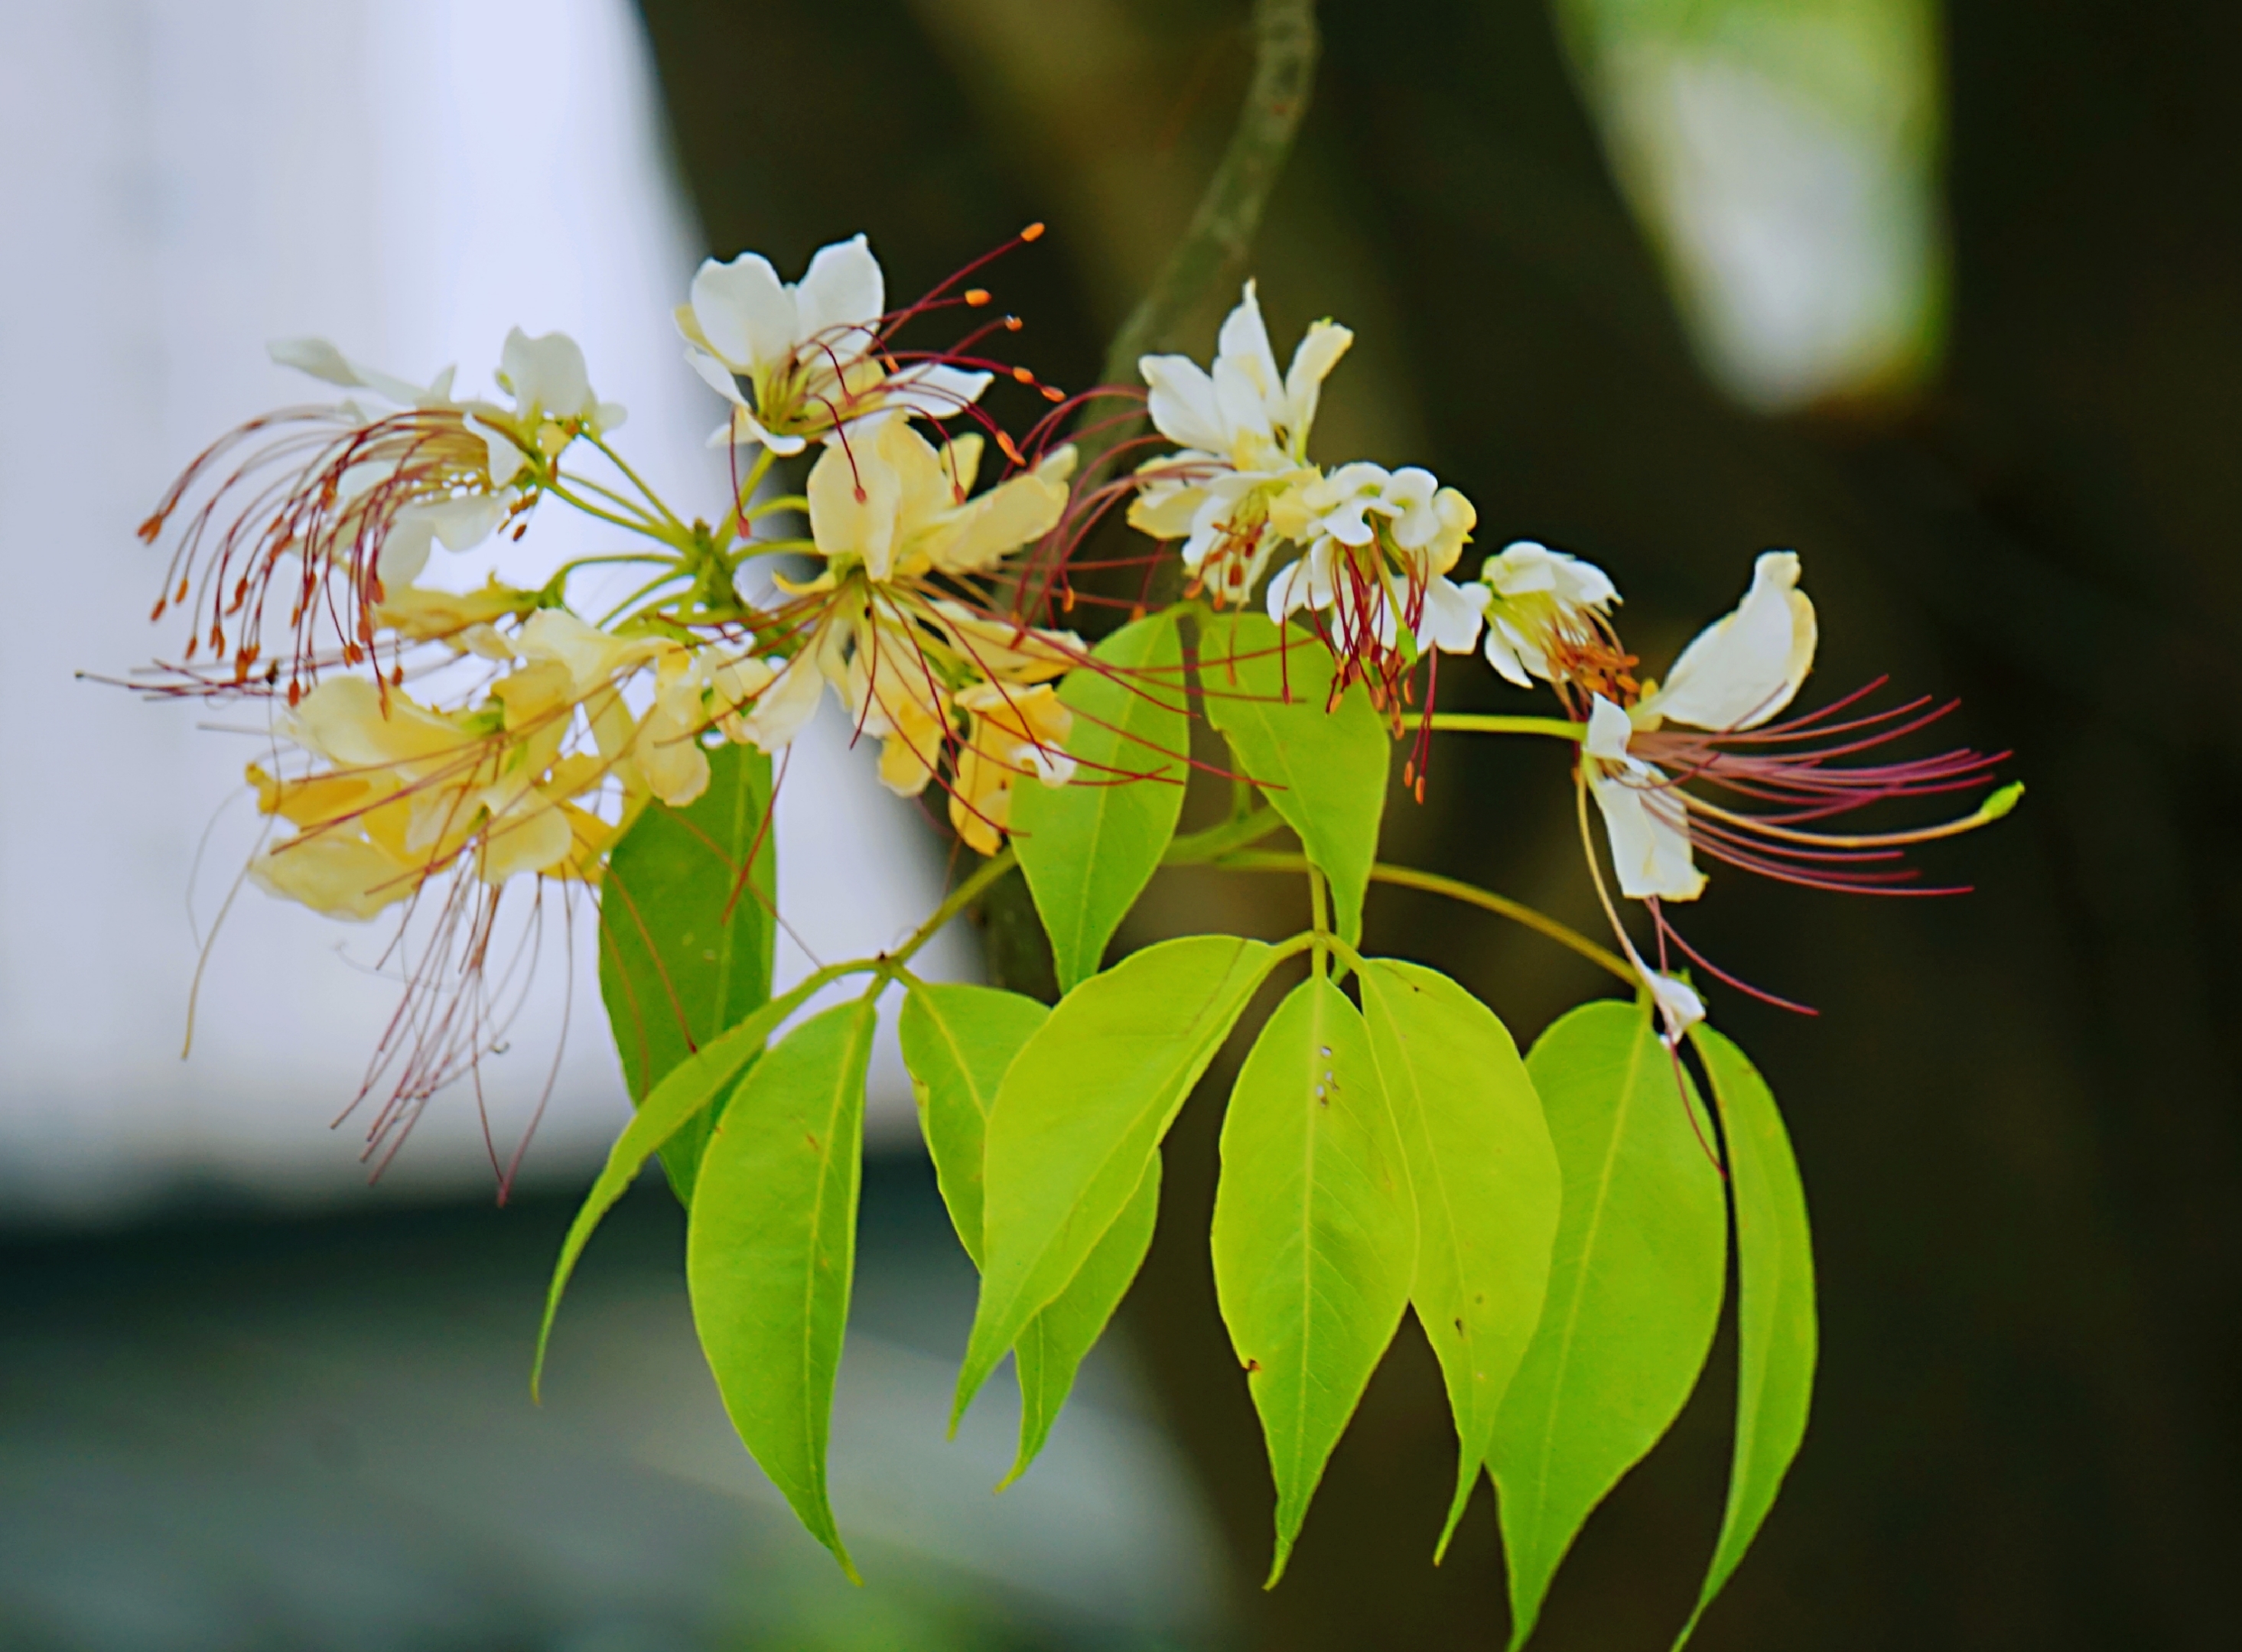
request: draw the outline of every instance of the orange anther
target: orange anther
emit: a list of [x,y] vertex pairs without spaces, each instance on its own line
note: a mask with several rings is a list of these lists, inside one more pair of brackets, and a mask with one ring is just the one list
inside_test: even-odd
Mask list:
[[1041,394],[1049,401],[1055,403],[1062,402],[1064,399],[1064,393],[1056,387],[1048,386],[1041,386]]
[[1041,238],[1045,230],[1045,225],[1041,222],[1035,222],[1025,227],[1020,233],[1019,238],[1024,242],[1032,242]]
[[963,300],[970,306],[978,307],[990,302],[991,295],[988,290],[983,288],[970,288],[963,293]]
[[999,431],[997,435],[997,445],[1009,461],[1016,465],[1024,464],[1025,460],[1013,440],[1008,433]]
[[1007,331],[1017,332],[1023,327],[1024,323],[1018,316],[1011,315],[1004,318],[1004,326]]
[[1025,385],[1031,385],[1036,382],[1034,373],[1024,366],[1017,366],[1012,370],[1011,375],[1017,382]]

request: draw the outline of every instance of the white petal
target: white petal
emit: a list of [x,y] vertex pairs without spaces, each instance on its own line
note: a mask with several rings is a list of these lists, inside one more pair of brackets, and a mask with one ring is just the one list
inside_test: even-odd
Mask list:
[[1406,549],[1416,549],[1429,544],[1441,527],[1440,518],[1433,505],[1440,488],[1436,477],[1422,467],[1411,466],[1393,472],[1381,493],[1385,507],[1393,518],[1393,536],[1395,544]]
[[1420,640],[1448,653],[1467,654],[1477,645],[1485,621],[1486,590],[1477,584],[1458,585],[1438,574],[1427,581],[1419,630]]
[[712,352],[724,361],[743,370],[776,364],[790,356],[799,338],[795,293],[780,281],[769,261],[755,253],[742,253],[728,265],[709,259],[702,263],[691,285],[691,311]]
[[277,365],[291,367],[328,383],[345,387],[366,387],[366,380],[332,342],[317,337],[272,340],[266,345],[268,355]]
[[1694,865],[1682,806],[1657,770],[1629,760],[1621,776],[1604,766],[1591,767],[1590,787],[1606,823],[1613,862],[1622,893],[1630,898],[1685,901],[1697,899],[1706,881]]
[[994,377],[990,373],[967,372],[939,364],[930,364],[891,377],[881,388],[882,398],[889,406],[935,421],[946,420],[977,400]]
[[1675,1047],[1691,1026],[1704,1020],[1706,1012],[1702,999],[1688,984],[1679,977],[1653,970],[1636,958],[1636,967],[1664,1025],[1661,1040],[1670,1049]]
[[1264,392],[1254,383],[1247,369],[1228,356],[1222,356],[1214,362],[1212,377],[1219,418],[1225,429],[1230,433],[1231,449],[1233,453],[1239,436],[1249,433],[1266,438],[1273,433],[1269,408]]
[[1218,406],[1213,382],[1204,370],[1185,355],[1148,355],[1139,359],[1139,371],[1149,387],[1148,411],[1152,422],[1164,436],[1183,447],[1226,453],[1232,445]]
[[428,562],[434,528],[426,515],[410,509],[401,513],[382,543],[377,567],[379,577],[389,595],[395,596],[415,581]]
[[1758,557],[1750,588],[1735,612],[1711,625],[1688,645],[1648,707],[1659,715],[1705,729],[1724,730],[1753,728],[1777,714],[1789,702],[1810,669],[1816,640],[1816,622],[1811,602],[1796,588],[1801,567],[1795,552],[1768,552]]
[[800,340],[818,339],[845,362],[862,355],[873,341],[873,331],[884,311],[884,277],[863,233],[822,248],[815,254],[795,294]]
[[427,522],[446,548],[456,554],[480,544],[497,527],[504,514],[504,504],[498,499],[487,496],[473,496],[415,506],[409,514]]
[[1286,410],[1284,420],[1296,452],[1301,448],[1318,409],[1321,383],[1351,346],[1353,335],[1349,329],[1324,319],[1312,325],[1296,348],[1285,382]]
[[816,711],[825,682],[805,650],[765,689],[743,721],[750,742],[767,754],[775,754],[790,745]]
[[1498,620],[1490,621],[1486,630],[1484,653],[1488,662],[1505,680],[1522,688],[1531,688],[1533,680],[1512,638],[1508,627]]
[[693,369],[708,385],[736,406],[744,406],[748,404],[738,389],[735,378],[731,369],[710,353],[695,346],[688,346],[684,358]]
[[1216,378],[1219,384],[1221,365],[1226,361],[1251,385],[1265,425],[1273,417],[1280,416],[1283,386],[1258,301],[1256,282],[1245,281],[1240,303],[1226,316],[1218,337]]
[[503,487],[510,484],[528,462],[527,455],[508,434],[470,414],[465,421],[468,429],[480,438],[486,447],[487,471],[494,487]]
[[565,333],[557,332],[532,338],[517,326],[509,331],[502,353],[501,367],[520,409],[537,409],[554,419],[570,419],[588,413],[595,404],[588,381],[587,369],[581,347]]
[[1279,572],[1271,581],[1265,594],[1266,610],[1272,621],[1282,625],[1292,613],[1310,606],[1313,582],[1307,557],[1303,557]]
[[1602,695],[1594,696],[1582,746],[1590,756],[1615,761],[1626,759],[1634,726],[1626,711]]

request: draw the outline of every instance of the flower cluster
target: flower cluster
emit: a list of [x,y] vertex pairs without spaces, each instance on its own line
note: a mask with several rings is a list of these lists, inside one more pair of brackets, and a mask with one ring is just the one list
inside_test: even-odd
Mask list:
[[[507,336],[495,377],[504,400],[454,397],[451,368],[423,386],[362,366],[320,339],[273,346],[275,359],[351,393],[250,422],[195,460],[142,529],[151,541],[178,529],[158,615],[188,614],[186,647],[156,678],[156,692],[273,699],[276,757],[249,770],[260,809],[277,824],[249,869],[258,886],[332,916],[361,919],[417,904],[432,880],[446,880],[440,932],[481,947],[499,893],[520,878],[597,885],[610,849],[645,808],[689,806],[709,785],[711,749],[727,742],[782,754],[832,693],[856,736],[877,742],[879,779],[903,797],[941,789],[957,838],[983,856],[1003,850],[1017,787],[1077,782],[1066,674],[1093,664],[1086,641],[1051,623],[1043,596],[1104,507],[1125,497],[1130,526],[1178,549],[1183,601],[1201,612],[1259,602],[1279,627],[1305,626],[1333,655],[1332,700],[1359,683],[1399,734],[1425,666],[1414,783],[1433,732],[1479,726],[1561,735],[1574,743],[1583,833],[1594,801],[1618,892],[1650,913],[1656,968],[1621,924],[1593,843],[1589,860],[1621,945],[1676,1038],[1703,1011],[1668,949],[1720,975],[1675,934],[1663,910],[1702,892],[1701,858],[1821,888],[1917,891],[1900,851],[2004,810],[2014,789],[1949,826],[1862,836],[1829,829],[1841,810],[1980,784],[1993,760],[1969,752],[1863,766],[1839,762],[1922,727],[1942,708],[1857,712],[1858,699],[1778,722],[1810,669],[1817,632],[1792,553],[1762,555],[1742,604],[1686,648],[1661,683],[1639,675],[1614,628],[1615,584],[1588,561],[1520,540],[1456,578],[1479,513],[1423,467],[1317,462],[1308,447],[1325,385],[1353,338],[1329,319],[1311,325],[1281,371],[1251,281],[1222,326],[1211,366],[1175,353],[1143,357],[1144,411],[1169,452],[1111,437],[1136,416],[1126,386],[1071,398],[985,353],[1018,319],[980,317],[946,349],[905,346],[910,325],[990,304],[970,265],[910,306],[889,309],[881,268],[862,235],[821,249],[794,283],[756,253],[702,265],[675,317],[688,364],[727,404],[712,443],[732,453],[734,487],[716,524],[678,513],[610,445],[624,411],[595,395],[581,350],[563,334]],[[539,588],[450,588],[431,572],[433,547],[473,548],[550,503],[635,535],[629,550],[562,565]],[[1478,653],[1510,685],[1554,691],[1562,719],[1435,715],[1431,676],[1439,655]],[[595,622],[571,608],[577,570],[594,563],[639,567],[647,582]],[[983,401],[1000,376],[1038,393],[1051,406],[1020,437],[1001,428]],[[1060,433],[1093,396],[1129,409],[1076,438],[1131,467],[1100,480]],[[408,1091],[457,1070],[449,1059],[408,1065]]]

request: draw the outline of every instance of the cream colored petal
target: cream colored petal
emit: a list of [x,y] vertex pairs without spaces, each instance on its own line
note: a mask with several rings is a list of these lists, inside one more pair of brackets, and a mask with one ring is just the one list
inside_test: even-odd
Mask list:
[[1751,729],[1775,715],[1789,702],[1810,670],[1816,639],[1816,621],[1811,603],[1796,588],[1801,566],[1795,552],[1765,552],[1757,559],[1751,587],[1736,609],[1698,635],[1676,661],[1664,685],[1645,703],[1644,711],[1698,728],[1716,730]]
[[1050,532],[1063,514],[1068,496],[1064,484],[1032,473],[1013,478],[966,505],[957,533],[936,564],[952,573],[973,573],[985,570],[1010,553]]
[[420,881],[413,869],[397,863],[368,841],[333,830],[286,839],[258,854],[246,870],[249,879],[269,894],[294,901],[328,917],[366,921],[412,895]]
[[1706,1019],[1704,1002],[1690,985],[1678,977],[1651,970],[1638,958],[1635,960],[1642,982],[1649,992],[1662,1024],[1661,1040],[1669,1049],[1676,1047],[1691,1026]]
[[526,413],[534,408],[552,418],[563,420],[589,415],[596,405],[588,380],[587,364],[580,346],[567,334],[557,332],[532,338],[517,326],[509,331],[501,354],[501,370],[520,408]]
[[1322,383],[1352,345],[1353,336],[1351,330],[1326,319],[1312,323],[1297,346],[1285,380],[1285,414],[1283,421],[1290,436],[1293,458],[1304,458],[1306,440],[1318,410]]
[[[830,560],[850,556],[861,560],[874,580],[888,577],[896,552],[897,519],[903,493],[903,479],[883,456],[877,438],[845,446],[838,442],[827,446],[812,468],[807,488],[812,537],[819,553]],[[883,425],[878,435],[899,429],[910,433],[900,420]]]
[[1591,756],[1618,762],[1627,759],[1634,726],[1626,710],[1602,695],[1595,695],[1593,701],[1582,748]]
[[792,743],[816,711],[825,679],[815,662],[798,655],[758,698],[753,709],[741,720],[750,742],[767,754],[775,754]]
[[574,847],[574,836],[567,817],[557,805],[533,789],[521,796],[488,827],[478,862],[477,873],[486,883],[500,884],[517,874],[552,870],[569,857]]

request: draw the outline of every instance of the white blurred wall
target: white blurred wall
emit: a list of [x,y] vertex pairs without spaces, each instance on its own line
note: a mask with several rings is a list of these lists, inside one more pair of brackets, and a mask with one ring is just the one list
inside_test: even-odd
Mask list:
[[[365,1193],[357,1129],[329,1129],[395,998],[372,969],[387,930],[339,924],[244,889],[210,955],[191,1060],[178,1058],[199,925],[211,922],[258,831],[240,775],[258,741],[196,725],[261,726],[257,708],[151,705],[72,673],[122,673],[179,639],[144,624],[164,560],[132,534],[173,473],[222,429],[269,406],[326,392],[266,363],[266,339],[322,333],[358,359],[420,379],[455,360],[463,390],[484,388],[507,328],[565,329],[584,344],[600,393],[630,408],[623,446],[666,496],[713,516],[724,488],[722,460],[701,447],[718,406],[682,364],[668,319],[700,250],[664,161],[650,63],[628,0],[0,0],[0,586],[8,604],[0,669],[0,1220],[107,1209],[213,1179],[281,1198],[366,1198],[490,1181],[472,1093],[440,1096],[379,1192]],[[782,909],[821,959],[873,951],[906,932],[937,897],[938,848],[910,809],[879,790],[831,708],[793,763],[777,826]],[[552,958],[507,1055],[485,1064],[484,1097],[503,1145],[528,1117],[574,999],[560,1082],[524,1175],[580,1179],[626,1111],[587,944],[572,964]],[[547,514],[503,565],[526,572],[596,543],[608,530]],[[876,1130],[907,1131],[908,1097],[892,1050],[875,1074]],[[799,949],[782,943],[782,979],[809,967]]]

